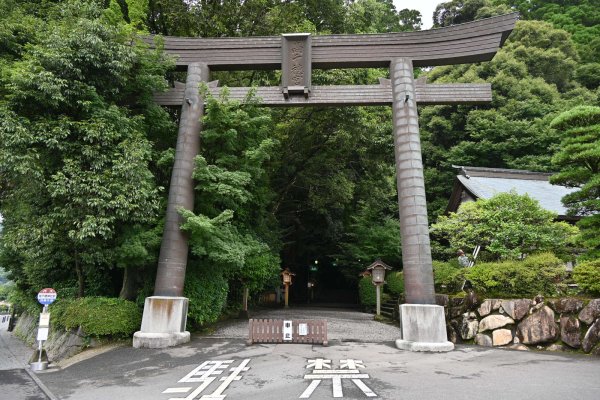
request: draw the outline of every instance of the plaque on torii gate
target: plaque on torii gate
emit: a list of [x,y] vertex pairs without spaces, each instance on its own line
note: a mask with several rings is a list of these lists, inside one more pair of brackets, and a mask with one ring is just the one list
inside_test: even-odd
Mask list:
[[[401,332],[396,344],[399,348],[417,351],[449,351],[455,346],[447,340],[443,307],[435,305],[435,298],[417,110],[417,104],[483,104],[491,101],[491,85],[486,83],[470,84],[427,84],[425,80],[414,80],[413,67],[420,67],[490,61],[511,32],[518,18],[517,12],[454,26],[424,31],[379,34],[333,35],[287,34],[277,37],[221,38],[196,38],[164,37],[164,51],[175,57],[177,68],[188,72],[185,84],[177,84],[167,92],[154,95],[159,105],[182,107],[174,165],[170,185],[165,226],[160,252],[154,295],[146,299],[141,330],[134,335],[134,347],[166,347],[189,340],[189,333],[185,331],[187,300],[182,297],[188,252],[187,236],[179,229],[182,221],[178,208],[193,210],[194,184],[192,176],[195,156],[199,153],[199,139],[204,102],[199,93],[199,82],[209,83],[210,70],[282,69],[281,87],[229,88],[231,99],[244,100],[251,88],[264,106],[308,106],[391,105],[393,112],[393,129],[406,303],[400,306]],[[380,79],[379,85],[341,86],[311,86],[311,69],[389,67],[391,79]],[[212,95],[219,93],[217,83],[207,85]],[[154,42],[151,36],[146,39],[151,46]]]

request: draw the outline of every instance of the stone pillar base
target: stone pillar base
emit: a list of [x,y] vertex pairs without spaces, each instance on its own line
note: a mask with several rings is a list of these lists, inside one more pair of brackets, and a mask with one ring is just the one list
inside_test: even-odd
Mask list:
[[190,333],[185,330],[187,321],[188,299],[183,297],[152,296],[145,299],[145,303],[141,327],[140,331],[135,333],[133,339],[133,348],[162,348],[174,346],[190,341]]
[[396,345],[399,349],[413,351],[440,352],[446,352],[454,349],[454,344],[447,340],[446,326],[443,306],[424,304],[402,304],[400,307],[400,325],[402,337],[396,341]]
[[190,332],[186,331],[185,332],[163,333],[146,333],[139,331],[134,333],[133,342],[133,348],[161,348],[172,347],[181,344],[186,343],[190,341]]

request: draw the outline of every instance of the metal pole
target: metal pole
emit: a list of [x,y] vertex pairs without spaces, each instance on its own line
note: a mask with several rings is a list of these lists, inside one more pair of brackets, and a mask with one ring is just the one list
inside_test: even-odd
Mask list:
[[163,236],[160,250],[154,295],[178,297],[183,296],[183,291],[188,252],[188,239],[186,234],[180,230],[182,219],[178,212],[179,208],[193,210],[194,202],[194,184],[192,176],[194,168],[194,160],[199,152],[200,141],[201,121],[204,110],[204,100],[200,97],[199,88],[200,82],[206,82],[209,78],[209,70],[206,63],[191,63],[188,67],[184,101],[182,106],[181,115],[176,147],[174,166],[171,177]]
[[38,353],[39,351],[38,363],[41,363],[42,359],[42,351],[43,349],[42,340],[39,340]]
[[393,100],[392,106],[395,158],[401,231],[402,254],[405,284],[406,303],[413,304],[435,304],[432,263],[427,215],[423,170],[417,111],[415,86],[412,61],[408,59],[399,58],[392,61],[390,67],[390,72]]

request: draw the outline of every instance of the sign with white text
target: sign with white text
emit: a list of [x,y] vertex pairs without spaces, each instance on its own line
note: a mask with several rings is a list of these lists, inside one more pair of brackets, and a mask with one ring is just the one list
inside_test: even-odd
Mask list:
[[56,300],[57,296],[57,294],[55,290],[51,288],[44,288],[38,293],[37,298],[38,302],[43,305],[48,305],[52,303]]

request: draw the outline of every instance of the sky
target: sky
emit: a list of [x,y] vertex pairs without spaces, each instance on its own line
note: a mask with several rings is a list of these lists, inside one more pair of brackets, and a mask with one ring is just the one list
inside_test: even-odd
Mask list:
[[445,1],[443,0],[393,0],[396,10],[401,10],[406,8],[419,10],[421,12],[423,25],[421,29],[430,29],[433,23],[432,18],[433,13],[436,7],[440,3]]

